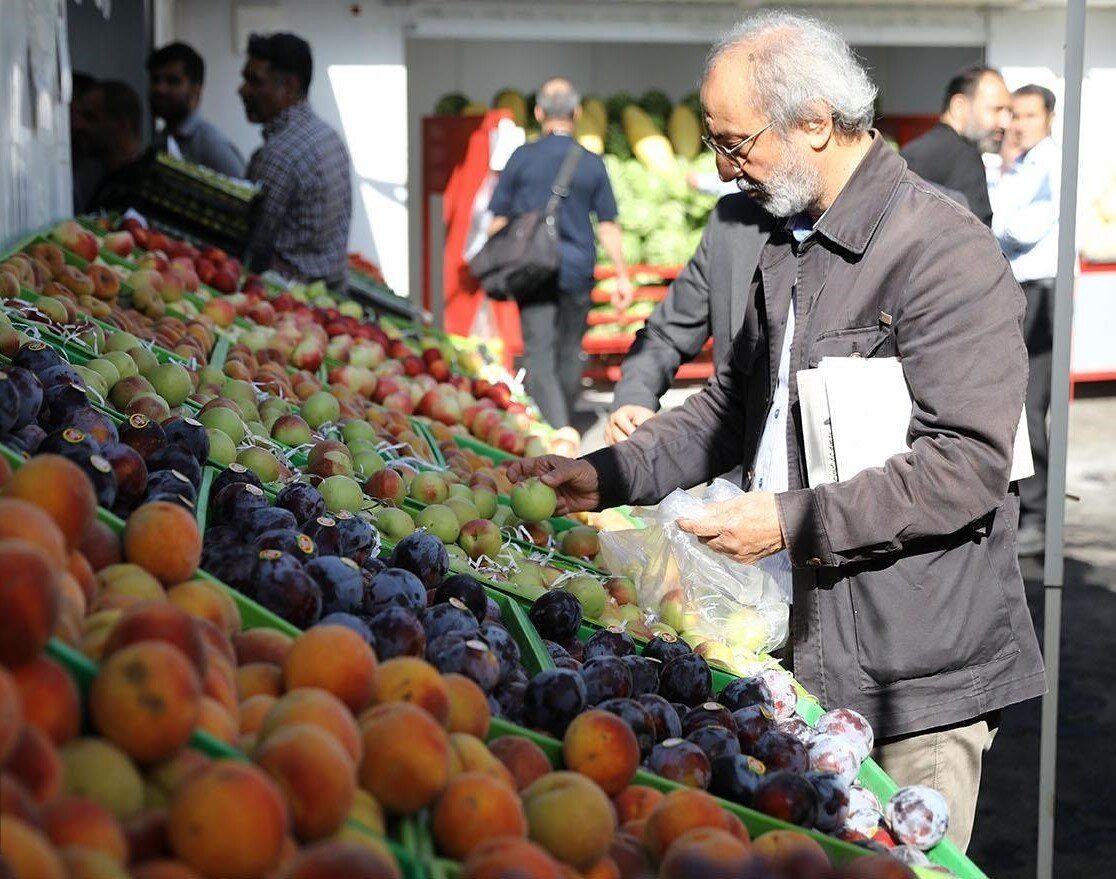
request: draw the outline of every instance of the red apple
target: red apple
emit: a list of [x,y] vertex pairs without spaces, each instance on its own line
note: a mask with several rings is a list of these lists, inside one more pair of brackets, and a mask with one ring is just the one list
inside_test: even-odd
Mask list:
[[211,317],[216,325],[220,327],[227,327],[231,325],[236,317],[236,313],[234,307],[229,303],[222,299],[212,299],[203,306],[203,313]]
[[236,290],[238,278],[237,274],[230,266],[228,261],[213,274],[210,282],[210,286],[223,293],[232,293]]
[[135,240],[132,234],[127,231],[118,231],[107,234],[103,240],[103,245],[106,249],[115,254],[122,257],[127,257],[131,255],[135,247]]
[[251,305],[246,315],[255,323],[264,326],[270,326],[274,324],[276,319],[276,313],[275,309],[270,302],[264,301],[257,301]]

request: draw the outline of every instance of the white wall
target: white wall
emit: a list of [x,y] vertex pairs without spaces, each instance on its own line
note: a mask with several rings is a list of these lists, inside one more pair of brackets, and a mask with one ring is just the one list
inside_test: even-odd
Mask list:
[[[281,0],[268,15],[267,28],[294,32],[310,42],[316,61],[309,99],[314,111],[344,136],[353,159],[353,213],[349,246],[379,261],[389,284],[404,293],[408,285],[407,227],[405,194],[407,142],[402,25],[396,12],[371,2],[356,4],[360,14],[352,15],[349,4]],[[235,43],[236,8],[260,8],[258,4],[241,4],[227,0],[182,0],[175,4],[174,37],[194,45],[205,58],[208,74],[201,112],[230,135],[247,157],[261,143],[259,128],[247,122],[237,93],[244,57]]]

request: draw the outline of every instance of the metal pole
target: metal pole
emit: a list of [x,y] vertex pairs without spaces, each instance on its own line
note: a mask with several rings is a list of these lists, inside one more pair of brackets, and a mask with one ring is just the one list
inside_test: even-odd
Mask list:
[[1064,518],[1070,384],[1069,380],[1076,253],[1075,238],[1086,5],[1086,0],[1068,0],[1066,13],[1062,168],[1059,220],[1058,267],[1055,290],[1049,449],[1044,574],[1044,657],[1046,662],[1048,691],[1042,703],[1039,784],[1039,826],[1036,868],[1037,879],[1051,879],[1053,872],[1056,788],[1057,731],[1062,589],[1064,582]]

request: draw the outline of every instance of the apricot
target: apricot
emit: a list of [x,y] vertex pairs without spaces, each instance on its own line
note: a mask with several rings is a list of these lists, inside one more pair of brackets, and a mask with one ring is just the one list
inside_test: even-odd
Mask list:
[[141,810],[144,798],[143,780],[131,759],[119,748],[103,739],[79,738],[68,743],[59,752],[63,769],[64,789],[69,794],[91,798],[106,807],[119,819],[127,818]]
[[362,827],[381,835],[385,833],[386,824],[383,809],[371,794],[360,788],[355,788],[353,804],[345,821],[354,822]]
[[70,574],[68,570],[64,570],[59,574],[58,581],[60,601],[60,621],[56,628],[62,628],[64,623],[73,623],[79,632],[81,620],[85,617],[87,609],[87,602],[84,591],[76,579]]
[[64,795],[45,808],[43,815],[43,828],[53,845],[59,848],[74,846],[96,850],[104,853],[120,864],[128,863],[129,847],[124,831],[115,817],[108,809],[91,799]]
[[609,856],[617,867],[622,879],[640,879],[656,875],[642,841],[642,836],[629,833],[623,828],[614,837],[609,850]]
[[132,865],[130,869],[132,879],[201,879],[200,875],[191,868],[180,861],[168,858],[149,860]]
[[537,744],[523,736],[509,735],[496,738],[488,743],[488,750],[500,760],[511,773],[517,789],[521,791],[538,778],[549,773],[552,767],[545,753]]
[[0,813],[12,815],[37,828],[41,825],[42,811],[40,806],[25,786],[11,774],[3,773],[0,777]]
[[0,571],[4,571],[4,584],[0,592],[0,663],[11,666],[27,662],[37,655],[47,643],[57,624],[61,607],[61,594],[58,581],[58,572],[43,551],[26,541],[15,539],[0,539]]
[[69,548],[77,548],[96,512],[97,502],[92,482],[82,469],[72,462],[58,455],[44,454],[30,459],[15,471],[4,487],[5,497],[25,500],[38,506],[48,513],[60,529]]
[[539,778],[521,793],[529,827],[530,838],[559,860],[579,870],[591,866],[607,853],[616,828],[616,814],[608,797],[595,782],[576,772],[558,771]]
[[140,762],[156,762],[172,755],[187,742],[200,716],[201,686],[194,668],[180,650],[162,641],[142,641],[123,647],[106,659],[92,685],[89,694],[90,713],[94,725],[102,734]]
[[276,698],[281,695],[284,689],[282,680],[283,674],[282,668],[276,664],[263,662],[256,662],[240,666],[236,671],[236,687],[237,695],[242,703],[246,700],[258,695],[266,695]]
[[583,879],[621,879],[621,873],[616,863],[611,857],[607,855],[590,867],[580,873]]
[[483,773],[467,772],[452,779],[439,797],[433,810],[431,827],[436,844],[443,853],[456,860],[460,860],[484,840],[508,836],[526,837],[527,822],[518,796],[514,790],[493,777]]
[[340,743],[331,735],[319,727],[308,724],[293,724],[278,730],[261,743],[254,751],[253,760],[271,776],[283,793],[289,809],[293,831],[298,839],[305,842],[320,839],[335,833],[344,821],[352,806],[356,787],[353,761]]
[[816,858],[819,864],[828,865],[828,857],[820,844],[814,839],[801,831],[789,830],[771,830],[757,837],[751,844],[753,854],[762,855],[778,861],[784,860],[792,853],[805,853],[804,857]]
[[485,840],[472,849],[464,863],[461,875],[462,879],[560,879],[563,875],[561,867],[544,849],[528,840],[516,836]]
[[461,774],[477,772],[489,775],[507,786],[512,790],[517,790],[513,775],[496,756],[492,754],[480,739],[466,733],[450,733],[449,738],[451,750],[450,761],[450,775],[451,779]]
[[86,606],[90,606],[96,597],[97,587],[96,579],[92,566],[80,550],[71,550],[67,556],[67,571],[79,585],[85,598]]
[[225,633],[209,620],[194,617],[194,623],[203,642],[207,656],[215,656],[225,664],[229,669],[233,669],[237,663],[236,654],[230,638]]
[[[931,875],[929,870],[925,868],[918,872],[889,854],[877,853],[857,857],[843,865],[838,875],[842,879],[919,879],[919,877]],[[799,856],[799,851],[792,856],[797,863]]]
[[273,663],[281,666],[293,643],[293,638],[287,634],[274,629],[256,628],[234,634],[232,638],[238,664],[244,664],[260,661]]
[[203,696],[200,703],[196,729],[204,732],[231,746],[235,746],[238,740],[239,728],[238,718],[231,715],[221,703],[211,697]]
[[64,744],[79,733],[81,721],[81,707],[79,693],[73,679],[63,667],[48,657],[41,655],[13,669],[12,675],[19,692],[25,721],[39,728],[56,746]]
[[170,854],[169,843],[167,839],[167,819],[165,807],[150,807],[132,816],[123,823],[122,828],[127,842],[129,863],[142,862],[164,857]]
[[405,702],[397,702],[378,706],[365,712],[361,719],[363,754],[359,769],[359,781],[387,811],[407,814],[412,813],[430,804],[447,784],[450,768],[450,744],[444,729],[431,715],[415,705]]
[[398,656],[379,664],[374,701],[376,705],[399,702],[411,703],[425,710],[443,725],[448,721],[450,708],[448,688],[437,669],[425,660],[410,656]]
[[660,865],[659,876],[663,879],[688,879],[693,876],[738,876],[753,856],[747,844],[725,831],[710,827],[700,827],[688,831],[671,843]]
[[102,657],[105,645],[117,622],[123,614],[123,609],[113,609],[101,610],[87,616],[82,622],[78,649],[92,660],[99,663]]
[[67,549],[64,535],[52,517],[41,507],[27,500],[11,497],[0,497],[0,538],[22,539],[39,548],[56,569],[63,570],[67,565]]
[[122,550],[119,537],[108,525],[98,520],[94,519],[89,525],[82,539],[78,548],[89,563],[94,572],[122,561]]
[[265,717],[277,700],[275,696],[267,694],[259,694],[248,697],[241,702],[239,708],[239,731],[242,735],[247,734],[254,734],[258,732]]
[[193,617],[208,620],[227,636],[233,635],[239,631],[241,624],[241,618],[238,607],[230,595],[220,586],[208,580],[195,579],[182,582],[167,590],[167,600]]
[[208,879],[253,879],[270,871],[279,861],[288,828],[288,816],[281,793],[265,772],[257,767],[232,761],[216,761],[185,780],[175,793],[168,810],[168,833],[171,846],[176,855]]
[[491,719],[491,713],[485,693],[472,679],[457,673],[451,673],[442,676],[448,691],[450,705],[447,729],[450,733],[457,732],[468,733],[482,740],[487,737]]
[[703,791],[691,789],[670,791],[657,803],[645,819],[644,842],[655,859],[660,859],[673,841],[688,831],[701,827],[711,827],[721,830],[729,830],[727,815],[715,798]]
[[59,853],[62,859],[68,879],[130,879],[129,875],[123,867],[111,857],[99,851],[80,847],[63,848]]
[[318,726],[335,737],[349,754],[355,765],[361,760],[363,749],[361,733],[351,714],[340,700],[324,690],[313,688],[304,688],[290,691],[278,699],[264,718],[259,728],[259,740],[263,741],[276,730],[290,724],[308,723]]
[[169,801],[182,783],[194,774],[209,766],[212,762],[212,758],[193,748],[183,748],[170,758],[148,769],[147,774],[148,783]]
[[231,664],[221,656],[216,656],[211,653],[205,675],[202,679],[202,694],[215,700],[232,716],[237,717],[239,703],[236,690],[236,673]]
[[193,666],[199,678],[205,675],[207,663],[204,644],[194,620],[189,614],[167,602],[163,601],[142,603],[126,608],[106,641],[102,655],[106,659],[124,647],[142,641],[160,641],[178,649]]
[[624,790],[635,775],[640,763],[640,747],[628,722],[609,712],[595,709],[579,714],[570,724],[563,738],[563,757],[566,767],[595,781],[608,795],[613,796]]
[[18,879],[67,879],[67,874],[61,858],[52,848],[45,835],[19,819],[6,814],[0,816],[0,864],[4,864],[11,872],[5,871],[6,875],[11,875]]
[[356,714],[369,704],[376,692],[377,666],[376,656],[367,642],[353,630],[342,626],[317,625],[296,638],[283,664],[283,677],[286,688],[318,687],[334,694]]
[[159,582],[149,573],[138,565],[126,563],[107,566],[96,573],[99,590],[91,610],[122,609],[145,602],[161,602],[165,600],[165,592]]
[[23,724],[23,711],[19,690],[11,674],[4,668],[0,666],[0,766],[3,766],[7,758],[16,746]]
[[631,821],[646,818],[657,804],[663,797],[663,793],[656,789],[642,785],[631,785],[613,797],[613,802],[621,826]]
[[385,846],[370,847],[349,842],[331,840],[320,842],[296,853],[278,874],[278,879],[401,879],[402,873],[394,857]]
[[163,501],[154,501],[142,505],[132,512],[127,521],[123,536],[124,557],[129,561],[140,565],[165,585],[173,585],[190,579],[197,570],[201,555],[202,541],[196,520],[191,513],[179,505]]
[[40,804],[50,803],[63,789],[63,766],[58,752],[49,738],[36,726],[24,724],[4,770],[12,774]]

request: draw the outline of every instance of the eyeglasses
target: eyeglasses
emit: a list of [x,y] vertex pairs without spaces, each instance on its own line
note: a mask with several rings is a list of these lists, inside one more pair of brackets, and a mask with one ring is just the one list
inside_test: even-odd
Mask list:
[[[733,163],[742,164],[742,160],[740,156],[740,151],[750,144],[763,133],[774,125],[774,121],[769,123],[750,136],[731,147],[727,148],[721,145],[707,135],[702,135],[701,140],[704,145],[718,155]],[[747,154],[743,154],[743,161],[747,160]]]

